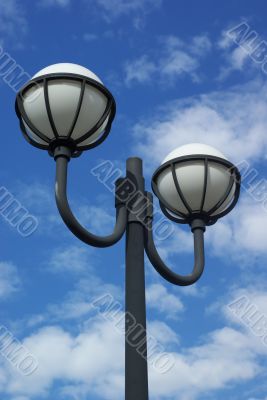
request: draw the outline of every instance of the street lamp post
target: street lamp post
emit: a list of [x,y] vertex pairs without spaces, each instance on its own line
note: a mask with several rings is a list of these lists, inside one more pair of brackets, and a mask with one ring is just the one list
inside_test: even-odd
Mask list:
[[[117,181],[115,197],[116,221],[113,233],[105,237],[96,236],[83,227],[72,213],[67,196],[67,180],[68,164],[71,159],[79,156],[84,151],[101,144],[109,134],[116,110],[115,100],[97,76],[86,68],[73,64],[56,64],[44,69],[34,76],[19,92],[16,99],[16,110],[24,136],[34,146],[47,151],[56,160],[56,182],[55,189],[57,206],[62,219],[73,234],[87,244],[97,247],[108,247],[118,242],[126,231],[126,266],[125,371],[125,400],[148,400],[148,384],[146,330],[146,317],[144,255],[145,250],[154,268],[169,282],[182,286],[191,285],[199,279],[204,270],[204,233],[207,226],[212,224],[232,210],[238,200],[240,191],[240,174],[237,168],[215,149],[207,145],[195,144],[182,146],[167,156],[152,178],[152,189],[159,200],[160,206],[165,216],[175,222],[190,225],[194,239],[194,249],[195,261],[192,273],[185,276],[177,274],[168,268],[158,254],[153,236],[153,198],[151,193],[146,192],[141,159],[133,157],[128,159],[126,165],[126,177]],[[141,355],[127,338],[137,325],[143,327],[143,351]]]

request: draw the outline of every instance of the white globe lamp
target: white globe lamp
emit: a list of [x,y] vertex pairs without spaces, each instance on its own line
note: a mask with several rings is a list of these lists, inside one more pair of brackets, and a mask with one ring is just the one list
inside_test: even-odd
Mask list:
[[196,143],[192,143],[180,147],[173,151],[165,158],[160,166],[153,176],[152,181],[152,187],[154,192],[160,200],[160,204],[163,210],[168,216],[180,223],[189,223],[194,219],[203,219],[207,225],[213,223],[218,219],[228,213],[234,206],[238,198],[240,189],[240,175],[236,167],[231,163],[227,159],[223,154],[214,148],[208,145]]
[[61,144],[72,149],[73,153],[82,151],[94,147],[102,142],[108,134],[115,114],[115,102],[113,97],[100,80],[92,71],[79,65],[68,63],[60,63],[45,68],[38,72],[18,93],[16,101],[16,111],[21,123],[22,132],[28,141],[33,145],[51,152]]

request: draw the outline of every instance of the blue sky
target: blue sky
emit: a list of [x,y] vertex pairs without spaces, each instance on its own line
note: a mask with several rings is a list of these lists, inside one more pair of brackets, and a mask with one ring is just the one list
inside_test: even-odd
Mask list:
[[[31,76],[44,67],[59,62],[71,62],[85,66],[96,73],[115,96],[118,111],[109,138],[99,147],[72,161],[70,166],[69,191],[72,205],[79,218],[95,233],[109,233],[114,222],[113,194],[89,172],[106,159],[124,172],[126,158],[135,155],[144,158],[146,185],[149,190],[151,176],[164,157],[177,146],[192,142],[202,142],[218,148],[233,162],[247,166],[248,174],[244,179],[241,198],[234,211],[206,232],[206,270],[200,281],[190,288],[175,287],[163,281],[146,261],[148,317],[149,332],[174,360],[174,366],[164,375],[149,364],[150,400],[202,400],[207,399],[266,400],[267,334],[266,236],[267,216],[266,161],[267,147],[267,93],[265,57],[266,23],[265,18],[267,7],[263,1],[230,1],[222,3],[212,1],[122,0],[44,0],[36,1],[2,0],[0,6],[0,102],[2,143],[0,183],[38,222],[38,228],[26,238],[0,214],[1,251],[0,256],[0,333],[4,326],[38,361],[38,369],[28,376],[24,376],[0,349],[0,400],[66,399],[75,400],[120,400],[124,398],[124,346],[122,334],[92,307],[92,301],[107,293],[124,306],[124,240],[112,248],[99,250],[87,247],[72,236],[60,219],[54,203],[54,161],[46,153],[29,146],[21,135],[14,110],[15,92],[4,80],[3,53],[7,54]],[[158,243],[162,257],[177,271],[188,272],[193,262],[191,233],[187,227],[175,226],[172,237]],[[246,34],[241,43],[235,28],[242,23]],[[241,302],[238,308],[235,303],[239,298]]]

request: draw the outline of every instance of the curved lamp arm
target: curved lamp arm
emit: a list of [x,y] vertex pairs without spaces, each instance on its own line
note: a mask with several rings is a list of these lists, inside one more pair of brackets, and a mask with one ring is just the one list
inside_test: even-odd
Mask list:
[[197,281],[201,276],[204,270],[205,261],[204,252],[204,237],[205,227],[203,222],[199,220],[194,221],[191,226],[194,238],[194,256],[195,260],[193,270],[191,274],[183,276],[176,273],[169,269],[165,264],[158,253],[154,243],[153,232],[153,198],[150,192],[147,195],[149,204],[148,207],[148,217],[146,231],[146,252],[149,259],[152,264],[159,274],[168,281],[173,284],[181,286],[186,286],[191,285]]
[[67,175],[69,158],[67,153],[62,152],[62,153],[55,156],[56,164],[56,174],[55,193],[57,206],[60,214],[63,220],[72,233],[82,241],[95,247],[107,247],[112,245],[119,241],[123,235],[126,229],[127,219],[127,211],[126,206],[121,203],[116,204],[117,213],[116,218],[116,224],[113,232],[111,235],[103,237],[97,236],[87,231],[78,221],[73,214],[70,208],[67,197]]

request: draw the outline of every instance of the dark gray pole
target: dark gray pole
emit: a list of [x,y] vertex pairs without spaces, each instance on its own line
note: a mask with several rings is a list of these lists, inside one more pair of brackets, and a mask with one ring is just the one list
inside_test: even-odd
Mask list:
[[129,219],[126,236],[126,320],[125,365],[126,369],[125,380],[125,400],[148,400],[148,382],[147,359],[146,324],[145,280],[144,271],[144,225],[142,221],[142,210],[145,206],[144,193],[144,181],[142,169],[142,161],[138,158],[129,158],[127,161],[127,180],[130,188],[136,187],[135,192],[128,204],[129,210]]

